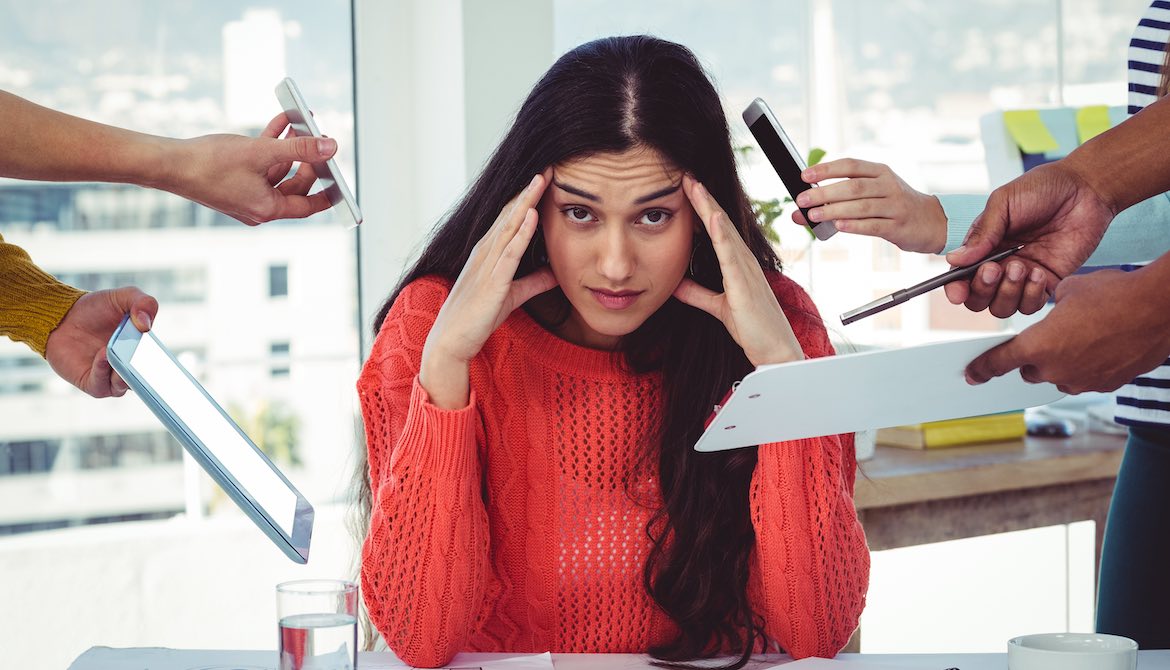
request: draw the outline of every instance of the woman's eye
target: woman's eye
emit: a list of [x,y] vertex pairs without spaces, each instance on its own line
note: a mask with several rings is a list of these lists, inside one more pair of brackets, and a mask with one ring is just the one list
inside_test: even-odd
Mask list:
[[583,223],[591,221],[593,217],[587,208],[580,207],[571,207],[564,210],[566,217],[571,221],[577,223]]
[[670,218],[670,213],[662,210],[651,210],[642,215],[639,219],[638,222],[645,225],[654,226],[659,226],[665,224]]

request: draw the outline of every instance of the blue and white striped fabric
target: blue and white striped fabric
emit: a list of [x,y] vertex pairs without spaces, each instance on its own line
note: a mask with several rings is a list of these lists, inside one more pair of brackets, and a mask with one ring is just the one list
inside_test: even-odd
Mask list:
[[[1140,21],[1131,39],[1129,51],[1129,114],[1135,114],[1156,100],[1167,43],[1170,39],[1170,0],[1157,0],[1152,2]],[[1117,393],[1116,421],[1124,425],[1166,428],[1170,425],[1170,359],[1161,366],[1123,386]],[[1170,227],[1170,221],[1150,221],[1147,225]]]

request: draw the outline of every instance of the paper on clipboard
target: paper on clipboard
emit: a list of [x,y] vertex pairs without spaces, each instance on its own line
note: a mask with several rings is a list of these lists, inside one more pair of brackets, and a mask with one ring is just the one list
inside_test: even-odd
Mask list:
[[1008,411],[1050,403],[1065,396],[1052,383],[1031,384],[1024,381],[1017,370],[978,386],[967,385],[963,369],[981,353],[1013,337],[1012,332],[897,349],[863,352],[760,367],[745,377],[694,446],[697,451],[718,451],[774,442]]

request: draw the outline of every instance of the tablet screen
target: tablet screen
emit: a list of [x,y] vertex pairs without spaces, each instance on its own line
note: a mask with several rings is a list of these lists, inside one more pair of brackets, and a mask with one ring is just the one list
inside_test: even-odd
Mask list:
[[298,497],[267,462],[215,405],[164,350],[151,333],[142,335],[129,363],[138,374],[170,408],[175,415],[235,479],[287,537],[292,537]]

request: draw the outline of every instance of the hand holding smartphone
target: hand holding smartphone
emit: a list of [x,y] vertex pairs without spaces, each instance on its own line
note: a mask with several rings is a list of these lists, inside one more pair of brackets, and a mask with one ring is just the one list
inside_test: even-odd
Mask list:
[[[332,206],[341,211],[344,218],[348,223],[347,227],[354,227],[362,222],[362,214],[334,159],[330,158],[324,163],[316,163],[312,165]],[[309,108],[294,81],[287,77],[275,88],[275,93],[296,135],[319,137],[323,136],[316,124]]]
[[[744,111],[742,115],[745,122],[792,198],[796,198],[798,194],[815,186],[801,180],[801,173],[807,166],[766,103],[760,98],[756,98]],[[814,235],[818,240],[826,240],[838,231],[832,221],[812,222],[809,218],[807,208],[800,207],[800,210]]]

